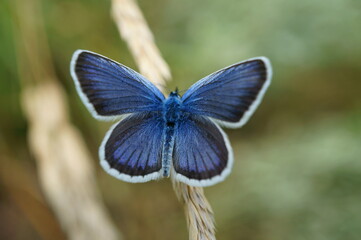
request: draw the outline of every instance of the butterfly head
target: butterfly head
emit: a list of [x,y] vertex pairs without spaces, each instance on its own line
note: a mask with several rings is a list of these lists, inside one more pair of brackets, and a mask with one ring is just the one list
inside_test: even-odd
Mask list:
[[172,97],[181,97],[179,95],[179,91],[177,87],[175,90],[176,91],[172,91],[169,96]]

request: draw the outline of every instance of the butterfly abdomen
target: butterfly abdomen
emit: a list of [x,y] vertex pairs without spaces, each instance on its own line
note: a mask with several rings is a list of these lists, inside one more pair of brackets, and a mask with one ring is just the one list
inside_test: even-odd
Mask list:
[[165,100],[163,108],[163,118],[165,126],[164,134],[163,139],[164,139],[163,143],[162,160],[163,176],[169,178],[172,159],[174,143],[174,134],[177,124],[181,117],[181,111],[180,109],[181,105],[181,101],[179,95],[174,92],[172,92],[169,97]]
[[172,125],[174,126],[167,126],[165,127],[164,136],[164,141],[162,153],[162,161],[163,177],[169,177],[170,173],[171,163],[173,153],[174,143],[174,134],[176,125]]

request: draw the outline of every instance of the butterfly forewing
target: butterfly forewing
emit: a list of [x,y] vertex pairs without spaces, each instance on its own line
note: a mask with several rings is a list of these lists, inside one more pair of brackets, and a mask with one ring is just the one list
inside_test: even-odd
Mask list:
[[179,122],[175,131],[175,138],[173,152],[173,167],[176,174],[176,179],[193,186],[209,186],[221,181],[229,174],[233,159],[232,150],[229,144],[228,138],[220,128],[208,118],[194,115],[190,115],[190,116],[180,121]]
[[111,120],[122,114],[140,112],[147,112],[160,109],[164,96],[156,87],[141,75],[133,70],[112,60],[97,54],[88,51],[78,50],[73,55],[71,66],[71,72],[77,88],[79,95],[94,117],[103,120]]
[[130,182],[143,182],[159,178],[161,175],[162,164],[161,166],[164,123],[160,114],[155,112],[156,113],[136,114],[132,114],[113,126],[109,131],[104,139],[99,152],[101,164],[106,171],[113,176],[119,179]]
[[231,127],[239,127],[246,123],[246,122],[259,104],[271,80],[271,69],[270,64],[267,58],[261,57],[242,62],[223,69],[208,76],[202,79],[196,83],[186,92],[182,98],[184,106],[184,110],[196,114],[210,117],[217,120],[226,126]]

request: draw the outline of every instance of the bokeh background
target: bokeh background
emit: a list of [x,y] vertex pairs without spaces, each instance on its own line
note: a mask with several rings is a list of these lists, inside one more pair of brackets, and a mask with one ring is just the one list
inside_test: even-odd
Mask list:
[[[185,90],[193,83],[204,76],[223,67],[248,58],[264,55],[271,59],[274,71],[272,83],[261,105],[247,125],[240,129],[227,130],[235,153],[235,164],[231,174],[223,183],[204,189],[215,213],[218,239],[268,239],[359,240],[361,235],[361,6],[360,0],[329,1],[315,0],[296,1],[282,0],[234,0],[218,1],[138,0],[139,4],[155,36],[156,41],[172,70],[173,80],[168,85],[169,89],[177,88]],[[92,118],[79,99],[69,73],[69,64],[72,53],[77,49],[86,49],[100,53],[135,69],[135,62],[121,38],[110,15],[110,1],[90,0],[41,0],[41,14],[57,76],[66,93],[72,123],[80,129],[96,166],[96,181],[111,217],[125,239],[186,239],[188,235],[182,205],[177,201],[169,180],[139,184],[121,182],[105,174],[98,164],[97,149],[110,123],[99,122]],[[43,239],[42,228],[53,233],[55,239],[65,239],[60,226],[43,195],[37,175],[37,165],[28,147],[27,137],[28,123],[24,115],[19,97],[23,86],[19,74],[19,39],[15,0],[0,1],[0,160],[0,239]]]

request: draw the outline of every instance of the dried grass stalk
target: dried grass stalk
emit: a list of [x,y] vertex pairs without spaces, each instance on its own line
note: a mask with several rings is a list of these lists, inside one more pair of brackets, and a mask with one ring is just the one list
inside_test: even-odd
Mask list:
[[155,44],[153,35],[148,26],[140,10],[135,2],[131,0],[112,0],[112,15],[122,37],[127,44],[142,74],[153,81],[157,86],[162,86],[171,76],[169,68],[167,64],[162,57],[159,50]]
[[[113,17],[122,37],[127,43],[133,55],[141,73],[147,77],[155,84],[164,84],[165,80],[170,78],[170,71],[168,66],[163,59],[154,42],[153,36],[137,4],[132,0],[112,0],[112,11]],[[215,231],[213,213],[210,205],[205,196],[202,188],[189,186],[183,183],[172,180],[174,190],[180,200],[184,205],[189,231],[189,240],[215,240]]]
[[41,17],[40,4],[39,0],[15,0],[14,5],[17,21],[16,38],[18,42],[18,59],[22,84],[21,102],[27,119],[29,123],[29,130],[28,137],[30,149],[36,160],[41,185],[49,203],[60,222],[69,239],[76,240],[91,240],[106,239],[113,240],[120,239],[119,234],[109,217],[101,200],[95,181],[95,174],[90,155],[79,132],[69,121],[66,98],[62,88],[59,84],[54,72]]
[[93,166],[89,160],[91,157],[87,150],[79,131],[73,126],[69,122],[67,115],[66,103],[64,94],[60,86],[54,80],[40,85],[23,89],[22,98],[23,107],[29,122],[29,146],[37,162],[39,176],[42,187],[47,198],[69,238],[76,240],[88,240],[109,239],[114,240],[119,239],[118,233],[105,210],[95,183],[95,176]]
[[202,188],[189,186],[183,183],[178,182],[172,179],[173,187],[176,193],[179,200],[183,202],[185,210],[189,232],[189,240],[215,240],[215,232],[213,212],[210,205],[205,196]]

